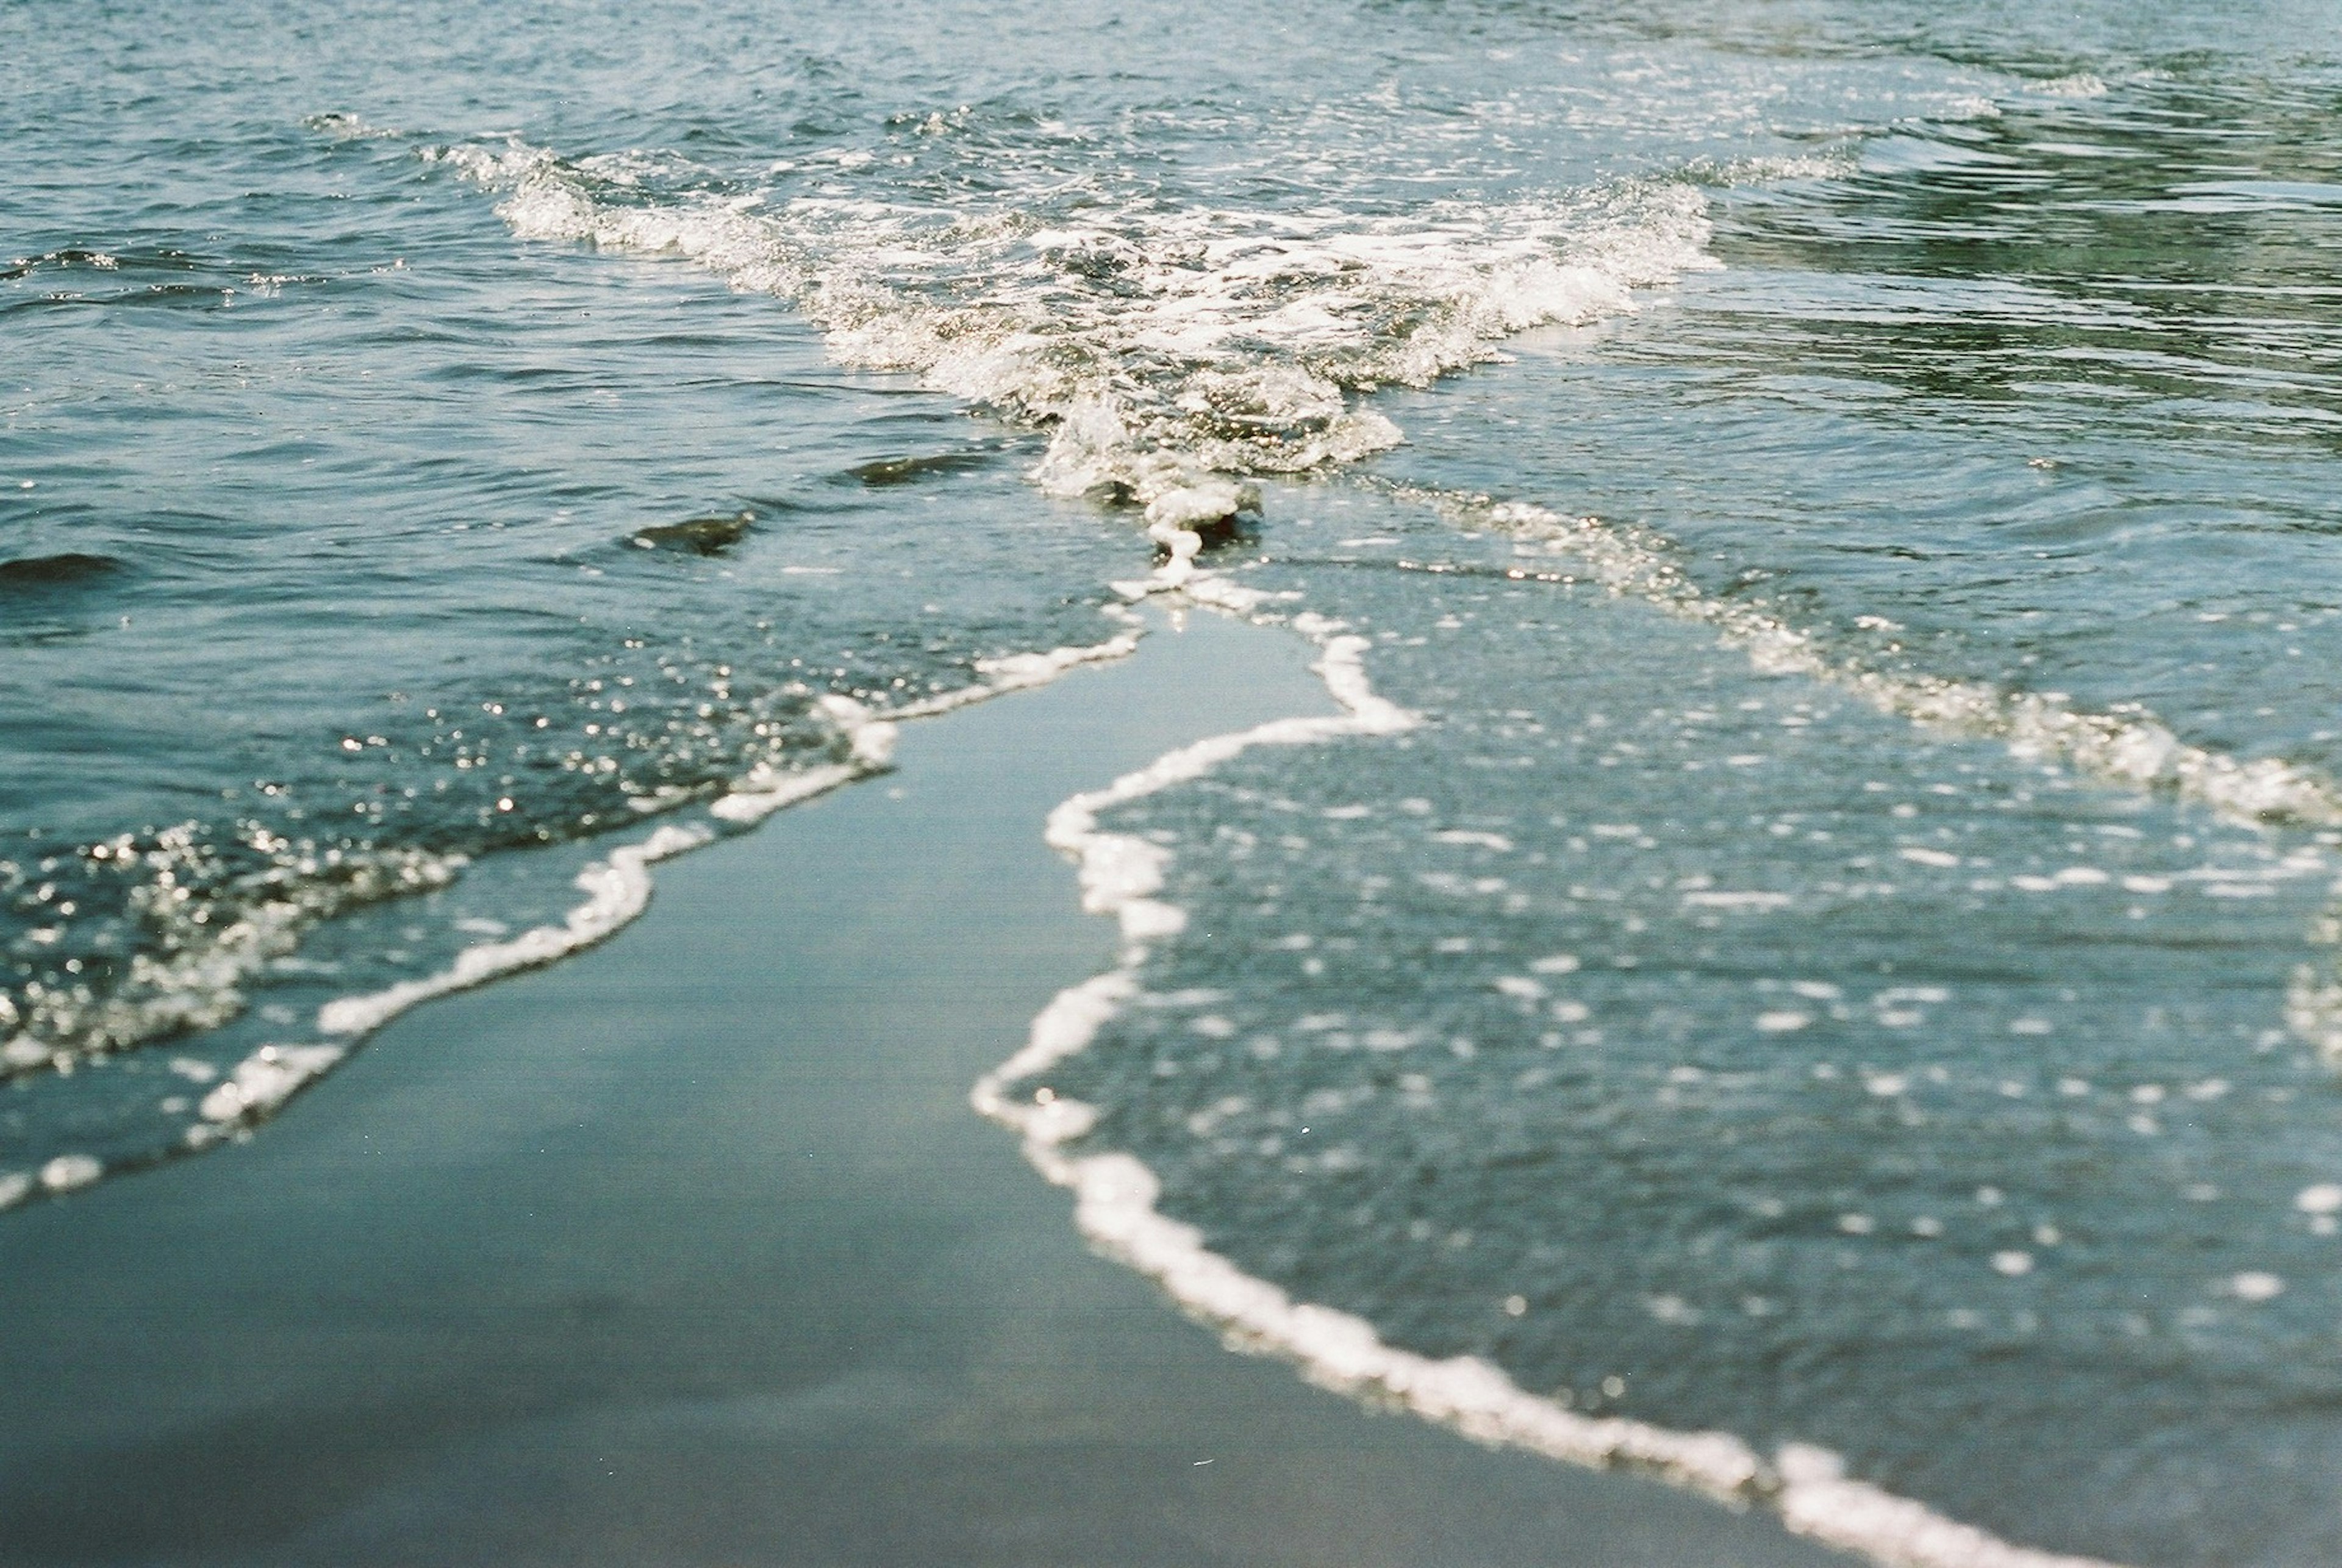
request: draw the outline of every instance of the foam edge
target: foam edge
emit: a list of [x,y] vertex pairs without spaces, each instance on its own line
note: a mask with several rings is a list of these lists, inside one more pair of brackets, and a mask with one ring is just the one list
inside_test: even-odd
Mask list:
[[[314,1025],[325,1040],[263,1044],[237,1064],[205,1094],[175,1149],[111,1166],[84,1153],[60,1154],[35,1171],[0,1171],[0,1212],[33,1199],[78,1190],[104,1177],[242,1137],[337,1065],[368,1036],[417,1004],[559,961],[614,935],[646,911],[654,890],[651,865],[716,841],[721,831],[709,823],[667,824],[585,867],[575,884],[587,897],[561,922],[464,949],[445,969],[375,991],[335,999],[321,1006]],[[1121,629],[1103,642],[976,661],[979,682],[932,699],[881,712],[842,695],[825,696],[817,705],[847,742],[846,760],[792,773],[759,766],[707,806],[708,817],[733,829],[747,829],[778,811],[892,768],[899,722],[944,714],[976,702],[1051,682],[1074,668],[1129,655],[1145,632],[1136,614],[1111,601],[1099,609]],[[661,799],[644,809],[664,813],[682,802]]]
[[[1290,1360],[1309,1382],[1363,1402],[1397,1406],[1489,1446],[1517,1448],[1586,1467],[1636,1469],[1733,1506],[1768,1503],[1790,1531],[1895,1568],[2117,1568],[2110,1563],[2019,1547],[1846,1474],[1837,1455],[1812,1445],[1786,1444],[1769,1463],[1741,1438],[1724,1432],[1679,1432],[1627,1418],[1586,1416],[1526,1392],[1490,1362],[1466,1355],[1436,1361],[1386,1344],[1366,1321],[1331,1307],[1298,1301],[1211,1251],[1198,1229],[1158,1212],[1159,1180],[1134,1155],[1069,1151],[1097,1123],[1096,1108],[1031,1082],[1087,1048],[1102,1028],[1140,993],[1139,971],[1153,944],[1185,928],[1186,913],[1158,898],[1171,855],[1161,846],[1099,826],[1104,811],[1202,775],[1256,745],[1314,744],[1346,736],[1396,734],[1420,721],[1374,692],[1361,660],[1367,641],[1306,614],[1291,623],[1322,648],[1316,670],[1343,712],[1335,716],[1286,718],[1194,743],[1060,804],[1047,818],[1045,841],[1076,863],[1084,910],[1117,919],[1125,941],[1116,967],[1059,992],[1034,1020],[1026,1045],[971,1088],[973,1108],[1019,1136],[1025,1156],[1046,1179],[1074,1193],[1076,1226],[1097,1251],[1155,1281],[1188,1315],[1219,1330],[1230,1349]],[[1258,598],[1174,554],[1171,578],[1146,586],[1183,588],[1190,599],[1238,610]]]
[[2142,707],[2099,713],[2074,709],[2061,694],[2007,690],[1975,679],[1882,671],[1830,653],[1815,634],[1756,606],[1704,593],[1686,578],[1666,546],[1636,530],[1620,530],[1596,517],[1568,517],[1536,504],[1394,485],[1392,493],[1480,519],[1553,554],[1575,555],[1596,583],[1623,596],[1637,597],[1678,618],[1708,625],[1764,674],[1801,676],[1848,692],[1873,707],[1937,731],[1998,739],[2021,756],[2057,759],[2102,782],[2145,791],[2164,791],[2245,824],[2279,823],[2311,827],[2342,827],[2342,792],[2317,772],[2269,757],[2241,759],[2185,742]]
[[[587,896],[559,924],[467,947],[444,970],[375,991],[338,998],[320,1007],[315,1027],[332,1043],[261,1046],[205,1097],[185,1141],[190,1149],[205,1147],[267,1116],[339,1062],[355,1044],[414,1006],[528,969],[545,966],[606,940],[646,911],[653,893],[652,865],[716,841],[719,831],[709,824],[667,824],[585,867],[575,884]],[[1125,656],[1136,649],[1143,630],[1126,609],[1108,604],[1105,613],[1126,624],[1106,642],[977,662],[980,682],[927,702],[882,713],[842,694],[824,697],[817,706],[847,741],[847,760],[792,773],[758,766],[707,806],[709,816],[734,828],[749,828],[778,811],[892,768],[899,721],[936,715],[1000,694],[1047,683],[1083,664]],[[23,1197],[33,1185],[0,1173],[0,1209]]]
[[[1592,579],[1617,595],[1637,597],[1676,617],[1713,627],[1725,645],[1738,648],[1763,674],[1801,676],[1849,693],[1873,708],[1937,732],[1996,739],[2017,757],[2057,760],[2104,784],[2172,796],[2245,826],[2285,825],[2331,834],[2342,825],[2342,787],[2317,770],[2273,757],[2240,758],[2185,741],[2143,706],[2123,704],[2107,712],[2077,711],[2059,694],[2010,691],[1979,680],[1878,670],[1827,651],[1817,637],[1758,607],[1705,594],[1686,581],[1664,547],[1636,531],[1621,531],[1593,516],[1570,518],[1538,505],[1457,493],[1392,485],[1392,493],[1482,519],[1551,553],[1576,556]],[[2298,965],[2287,983],[2283,1014],[2289,1030],[2313,1048],[2327,1070],[2342,1074],[2342,974],[2331,964]],[[2318,948],[2342,947],[2342,882],[2337,882],[2307,941]]]

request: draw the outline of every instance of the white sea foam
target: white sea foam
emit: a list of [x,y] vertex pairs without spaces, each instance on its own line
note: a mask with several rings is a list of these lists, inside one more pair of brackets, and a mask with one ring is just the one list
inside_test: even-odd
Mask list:
[[756,823],[778,810],[835,789],[862,775],[860,770],[846,764],[833,764],[791,773],[760,769],[741,779],[729,793],[711,804],[710,813],[731,824],[746,825]]
[[[654,864],[715,841],[718,831],[707,823],[668,823],[584,869],[575,884],[587,896],[559,923],[507,936],[503,924],[476,918],[456,922],[456,929],[493,938],[469,946],[443,970],[373,992],[337,998],[321,1007],[315,1025],[326,1041],[262,1045],[225,1074],[195,1058],[174,1059],[170,1070],[207,1088],[179,1140],[183,1151],[200,1151],[246,1131],[340,1063],[359,1041],[416,1004],[556,961],[605,940],[639,916],[649,904]],[[824,697],[816,707],[845,743],[845,760],[794,771],[758,766],[706,807],[709,817],[732,826],[748,827],[781,809],[891,768],[898,722],[946,714],[973,702],[1047,683],[1074,668],[1126,655],[1136,648],[1144,625],[1130,611],[1109,604],[1105,614],[1123,625],[1104,642],[979,660],[977,683],[883,713],[841,694]],[[287,905],[284,925],[256,935],[269,905],[225,940],[167,973],[151,965],[144,978],[195,992],[168,1016],[185,1020],[196,1006],[217,1012],[219,1023],[240,1008],[235,984],[261,960],[291,951],[298,926],[323,915]],[[0,1210],[35,1194],[72,1192],[105,1175],[107,1167],[90,1156],[65,1154],[34,1172],[0,1172]],[[359,865],[359,876],[395,878],[402,888],[443,886],[465,863],[461,858],[403,855]],[[21,1034],[0,1042],[0,1072],[54,1066],[56,1048]],[[649,801],[649,812],[670,811],[682,798]]]
[[2330,966],[2297,965],[2289,978],[2285,998],[2285,1021],[2296,1035],[2314,1047],[2328,1069],[2342,1073],[2342,980]]
[[447,969],[369,994],[336,999],[319,1010],[317,1030],[329,1036],[355,1037],[366,1034],[421,1002],[475,986],[494,978],[549,963],[603,940],[636,918],[648,904],[651,891],[650,864],[710,841],[714,834],[703,825],[663,824],[642,841],[620,847],[580,874],[576,885],[589,896],[558,926],[540,926],[506,940],[483,943],[465,950]]
[[78,1154],[68,1154],[51,1158],[42,1166],[38,1174],[39,1184],[54,1193],[70,1191],[95,1182],[104,1173],[103,1164],[93,1156]]
[[2107,782],[2176,794],[2239,822],[2278,822],[2325,827],[2342,825],[2342,791],[2317,773],[2275,758],[2243,760],[2184,742],[2143,708],[2097,713],[2077,710],[2060,694],[2009,691],[1984,682],[1871,668],[1761,607],[1708,594],[1685,578],[1666,542],[1643,530],[1614,526],[1596,517],[1569,517],[1537,505],[1455,493],[1395,487],[1395,492],[1516,534],[1527,550],[1577,560],[1591,582],[1712,627],[1764,673],[1801,675],[1847,691],[1877,708],[1935,729],[2001,739],[2018,754],[2056,759]]
[[2047,96],[2082,99],[2102,97],[2109,92],[2108,85],[2100,77],[2090,72],[2081,72],[2052,78],[2033,80],[2026,84],[2027,92]]
[[897,731],[892,718],[883,718],[855,699],[835,694],[821,699],[818,709],[848,740],[848,761],[794,771],[761,766],[735,783],[730,792],[711,804],[709,813],[724,822],[748,826],[785,807],[805,801],[891,766]]
[[890,712],[896,720],[936,716],[991,696],[1047,684],[1082,665],[1124,658],[1136,651],[1142,634],[1142,624],[1132,612],[1117,604],[1104,605],[1104,614],[1121,623],[1124,629],[1098,644],[1070,645],[981,659],[975,664],[983,682]]
[[256,895],[197,900],[183,894],[211,852],[194,824],[164,829],[140,848],[127,836],[94,847],[96,857],[141,862],[150,880],[132,896],[133,907],[155,933],[155,950],[136,953],[110,988],[83,981],[28,985],[20,1004],[0,1000],[0,1033],[12,1024],[22,1030],[0,1043],[0,1075],[59,1069],[165,1037],[218,1027],[241,1013],[251,979],[295,951],[304,934],[353,907],[448,886],[467,863],[465,857],[409,849],[323,849],[271,839],[252,844],[270,857],[269,873],[245,879]]
[[2109,1568],[2109,1564],[2018,1547],[1847,1475],[1837,1456],[1808,1445],[1787,1445],[1769,1462],[1732,1433],[1680,1432],[1626,1418],[1588,1416],[1524,1391],[1494,1364],[1473,1356],[1430,1359],[1388,1344],[1365,1319],[1294,1298],[1209,1250],[1198,1230],[1158,1212],[1159,1182],[1129,1154],[1076,1152],[1072,1146],[1096,1124],[1097,1111],[1044,1082],[1052,1068],[1085,1050],[1116,1013],[1141,999],[1139,971],[1152,944],[1185,928],[1186,913],[1159,898],[1170,854],[1157,844],[1101,827],[1103,811],[1200,776],[1256,745],[1311,744],[1350,735],[1395,734],[1416,720],[1373,691],[1361,663],[1366,641],[1315,621],[1324,651],[1318,668],[1343,711],[1334,717],[1282,719],[1182,747],[1102,788],[1068,798],[1048,818],[1046,842],[1076,862],[1086,910],[1118,918],[1125,941],[1118,967],[1060,992],[1034,1021],[1026,1046],[973,1086],[970,1101],[979,1112],[1019,1134],[1026,1158],[1049,1180],[1075,1193],[1076,1224],[1097,1249],[1156,1281],[1186,1311],[1219,1328],[1233,1348],[1290,1358],[1312,1382],[1359,1399],[1392,1403],[1481,1441],[1595,1467],[1632,1466],[1729,1502],[1767,1501],[1792,1530],[1898,1568]]
[[679,170],[637,154],[568,161],[519,141],[433,149],[425,155],[501,194],[497,210],[517,235],[689,258],[742,289],[784,295],[824,331],[834,354],[849,364],[916,373],[932,385],[1053,431],[1035,477],[1053,493],[1118,492],[1145,506],[1149,524],[1177,533],[1234,514],[1246,504],[1239,474],[1298,472],[1356,459],[1398,441],[1396,426],[1354,397],[1386,382],[1416,385],[1495,355],[1497,340],[1541,324],[1580,324],[1636,308],[1635,291],[1709,265],[1704,196],[1688,184],[1652,183],[1508,205],[1436,201],[1402,218],[1100,202],[1052,217],[1045,188],[978,210],[826,195],[786,199],[766,192],[651,194]]
[[1127,655],[1136,649],[1139,633],[1135,625],[1121,635],[1102,644],[1008,655],[978,661],[976,667],[995,691],[1010,691],[1046,683],[1079,665]]
[[1683,894],[1682,901],[1686,906],[1752,910],[1766,912],[1789,907],[1795,901],[1793,895],[1777,892],[1752,890],[1698,890]]
[[[1490,356],[1496,340],[1534,325],[1585,322],[1635,308],[1634,289],[1707,264],[1699,196],[1685,186],[1646,189],[1625,222],[1581,207],[1436,209],[1404,223],[1230,212],[1134,210],[1052,229],[1013,209],[967,215],[830,197],[772,203],[760,195],[639,201],[640,175],[617,162],[570,164],[518,144],[438,154],[504,196],[498,209],[517,235],[688,257],[741,286],[791,297],[848,363],[916,372],[932,385],[1052,430],[1036,480],[1058,493],[1117,492],[1142,504],[1164,563],[1132,595],[1173,589],[1240,609],[1246,591],[1197,570],[1205,527],[1245,507],[1238,474],[1298,472],[1355,459],[1396,443],[1397,429],[1352,396],[1386,380],[1413,385]],[[1119,919],[1126,967],[1065,993],[1039,1017],[1026,1050],[976,1087],[978,1107],[1020,1131],[1036,1165],[1076,1192],[1084,1231],[1246,1343],[1291,1355],[1328,1384],[1388,1398],[1479,1436],[1587,1463],[1640,1463],[1714,1493],[1771,1498],[1793,1528],[1894,1563],[1945,1568],[2037,1568],[2080,1562],[2013,1547],[1853,1480],[1817,1450],[1787,1450],[1769,1464],[1737,1439],[1576,1414],[1524,1393],[1484,1362],[1429,1361],[1387,1346],[1359,1319],[1291,1300],[1208,1252],[1195,1231],[1156,1213],[1154,1177],[1127,1155],[1066,1154],[1096,1114],[1046,1090],[1013,1102],[1006,1089],[1081,1048],[1131,994],[1145,946],[1183,928],[1185,913],[1160,899],[1166,852],[1096,825],[1100,810],[1205,773],[1247,748],[1403,727],[1407,716],[1370,692],[1351,638],[1326,644],[1326,677],[1347,708],[1340,719],[1282,721],[1183,749],[1053,814],[1048,838],[1079,861],[1085,906]],[[2341,820],[2324,789],[2276,764],[2244,764],[2187,746],[2144,716],[2077,714],[2048,697],[1863,671],[1826,655],[1807,634],[1744,607],[1703,599],[1655,553],[1613,536],[1566,538],[1600,579],[1715,624],[1764,668],[1827,680],[1922,722],[1988,734],[2107,775],[2175,789],[2237,815]],[[1579,524],[1530,508],[1488,508],[1496,522],[1560,539]],[[1378,325],[1399,317],[1425,324],[1402,335]]]
[[277,1110],[291,1095],[338,1063],[345,1054],[345,1047],[336,1044],[263,1045],[241,1062],[203,1098],[198,1110],[209,1123],[225,1125],[257,1119]]
[[[1929,728],[2001,740],[2017,755],[2057,760],[2107,784],[2177,796],[2240,824],[2278,824],[2327,830],[2342,825],[2342,789],[2317,771],[2272,757],[2243,760],[2183,741],[2154,715],[2134,704],[2104,714],[2075,709],[2061,694],[2010,691],[1979,681],[1870,668],[1760,606],[1711,596],[1684,578],[1668,542],[1645,530],[1617,527],[1592,516],[1570,517],[1537,505],[1459,493],[1391,485],[1393,494],[1428,504],[1473,524],[1505,529],[1541,554],[1572,556],[1596,584],[1711,627],[1765,673],[1804,676],[1850,693],[1870,705]],[[2297,966],[2288,981],[2283,1010],[2287,1024],[2332,1070],[2342,1074],[2342,971],[2330,963]],[[2196,883],[2207,897],[2266,896],[2276,881],[2323,870],[2329,863],[2318,851],[2304,847],[2261,869],[2209,867],[2172,879],[2125,878],[2127,891],[2166,892],[2173,880]],[[2048,876],[2014,875],[2010,884],[2027,891],[2052,892],[2108,881],[2098,869],[2075,866]],[[2342,882],[2308,934],[2317,946],[2342,948]],[[1905,860],[1933,866],[1958,864],[1949,853],[1913,846],[1897,851]]]
[[[2183,741],[2154,715],[2134,704],[2104,714],[2075,709],[2062,694],[2010,691],[1979,681],[1870,668],[1762,607],[1708,595],[1684,577],[1666,542],[1643,530],[1615,527],[1594,516],[1569,517],[1540,506],[1456,493],[1393,487],[1396,493],[1518,535],[1526,548],[1578,560],[1594,583],[1711,627],[1766,673],[1802,675],[1850,693],[1872,706],[1933,729],[1999,739],[2019,756],[2054,758],[2105,783],[2177,796],[2236,822],[2330,829],[2342,825],[2342,790],[2321,773],[2273,757],[2243,760]],[[2284,1010],[2287,1025],[2333,1070],[2342,1073],[2342,974],[2330,963],[2297,966],[2287,984]],[[2327,858],[2307,847],[2264,869],[2208,868],[2177,879],[2197,883],[2206,895],[2232,898],[2266,895],[2271,882],[2323,869]],[[2076,867],[2051,875],[2011,877],[2020,889],[2047,892],[2107,881],[2097,868]],[[2308,933],[2316,945],[2342,947],[2342,884],[2337,884],[2333,903]],[[1906,847],[1902,858],[1932,866],[1954,858],[1945,852]],[[2126,879],[2131,892],[2162,891],[2166,883]]]

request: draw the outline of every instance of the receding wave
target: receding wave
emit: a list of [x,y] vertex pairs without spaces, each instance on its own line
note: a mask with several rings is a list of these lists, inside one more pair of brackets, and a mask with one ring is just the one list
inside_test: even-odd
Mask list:
[[[898,720],[940,715],[977,700],[1047,683],[1081,665],[1126,655],[1139,634],[1129,613],[1107,607],[1119,630],[1102,642],[976,660],[972,684],[884,711],[834,693],[815,704],[816,716],[838,740],[833,759],[782,758],[749,767],[706,805],[704,815],[663,823],[639,841],[620,844],[581,868],[571,884],[583,896],[555,922],[470,944],[434,971],[325,1002],[314,1019],[315,1040],[268,1042],[221,1068],[187,1056],[173,1060],[171,1071],[205,1092],[165,1103],[171,1132],[111,1161],[78,1148],[53,1154],[30,1169],[0,1170],[0,1210],[35,1195],[69,1193],[114,1173],[215,1144],[270,1116],[374,1032],[418,1004],[559,960],[616,934],[649,906],[653,865],[815,796],[891,768]],[[0,1078],[65,1077],[118,1051],[226,1024],[245,1011],[251,983],[271,967],[291,963],[304,938],[325,922],[382,902],[449,887],[469,864],[464,855],[388,850],[356,853],[265,839],[245,847],[268,858],[264,868],[227,877],[200,830],[193,825],[88,847],[82,857],[96,866],[118,864],[132,883],[130,902],[150,925],[147,943],[107,984],[31,983],[0,997]]]
[[[1367,1321],[1329,1306],[1300,1301],[1209,1249],[1200,1230],[1158,1211],[1159,1181],[1130,1154],[1078,1147],[1099,1121],[1096,1108],[1051,1087],[1049,1071],[1085,1051],[1106,1024],[1144,993],[1139,976],[1152,949],[1187,928],[1187,912],[1162,898],[1171,852],[1146,838],[1110,831],[1100,820],[1111,809],[1199,778],[1250,749],[1402,733],[1419,721],[1372,690],[1360,661],[1366,641],[1306,612],[1292,623],[1322,644],[1320,672],[1343,710],[1336,717],[1285,719],[1184,746],[1100,789],[1067,799],[1050,816],[1047,841],[1077,864],[1085,909],[1117,920],[1125,943],[1117,967],[1061,992],[1035,1021],[1026,1047],[978,1082],[970,1096],[976,1110],[1019,1134],[1027,1158],[1048,1180],[1075,1193],[1076,1224],[1098,1249],[1156,1281],[1190,1313],[1221,1330],[1233,1347],[1293,1360],[1314,1383],[1353,1396],[1393,1403],[1481,1441],[1589,1466],[1634,1468],[1731,1503],[1768,1504],[1792,1531],[1901,1568],[2108,1568],[2098,1560],[2023,1548],[1851,1476],[1838,1455],[1812,1444],[1786,1443],[1768,1459],[1729,1432],[1679,1432],[1638,1420],[1584,1413],[1526,1392],[1488,1360],[1468,1354],[1435,1359],[1388,1343]],[[1258,598],[1212,573],[1186,579],[1196,596],[1235,611],[1258,608]]]

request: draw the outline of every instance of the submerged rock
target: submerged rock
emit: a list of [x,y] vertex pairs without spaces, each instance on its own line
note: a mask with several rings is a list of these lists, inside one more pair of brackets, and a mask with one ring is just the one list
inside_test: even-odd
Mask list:
[[962,451],[907,455],[879,459],[855,465],[845,472],[866,488],[883,488],[914,484],[985,466],[996,454],[986,450]]
[[78,553],[64,553],[53,555],[22,558],[0,563],[0,589],[41,587],[75,584],[111,575],[122,569],[122,563],[108,555]]
[[1260,499],[1257,487],[1215,474],[1182,476],[1154,493],[1146,501],[1146,516],[1149,525],[1202,530],[1214,525],[1232,524],[1240,514],[1259,512]]
[[692,518],[682,522],[645,527],[631,534],[630,541],[637,549],[685,551],[703,555],[717,555],[736,544],[750,531],[755,520],[753,513],[744,511],[736,514]]
[[[1156,493],[1144,507],[1149,534],[1170,557],[1184,556],[1228,545],[1254,535],[1259,516],[1260,496],[1256,485],[1216,474],[1184,475]],[[1194,545],[1183,548],[1185,535],[1194,537]]]

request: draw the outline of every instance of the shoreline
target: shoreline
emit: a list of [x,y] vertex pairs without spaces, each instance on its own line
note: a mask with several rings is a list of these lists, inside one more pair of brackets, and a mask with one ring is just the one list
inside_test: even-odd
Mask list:
[[904,732],[901,769],[663,864],[651,910],[589,954],[415,1007],[250,1139],[0,1221],[0,1311],[12,1326],[0,1395],[0,1555],[20,1563],[1842,1563],[1763,1513],[1734,1513],[1654,1482],[1500,1452],[1311,1387],[1280,1361],[1230,1354],[1143,1279],[1086,1251],[1063,1193],[1035,1178],[1011,1139],[968,1110],[969,1085],[1015,1054],[1048,998],[1110,965],[1113,932],[1076,910],[1072,874],[1040,839],[1056,804],[1202,737],[1332,708],[1300,639],[1207,614],[1148,638],[1135,655]]

